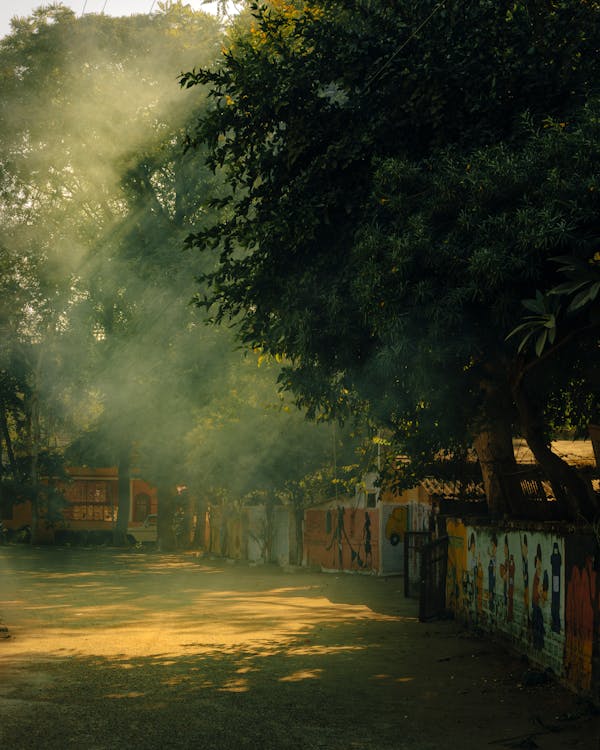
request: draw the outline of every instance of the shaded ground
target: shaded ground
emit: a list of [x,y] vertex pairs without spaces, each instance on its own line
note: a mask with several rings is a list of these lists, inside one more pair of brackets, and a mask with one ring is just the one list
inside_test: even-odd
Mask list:
[[435,750],[446,747],[600,750],[600,720],[585,703],[553,683],[534,685],[527,664],[498,646],[464,632],[457,623],[418,624],[415,602],[403,599],[401,579],[315,573],[264,566],[230,565],[222,561],[111,550],[39,549],[0,546],[0,618],[9,628],[11,637],[0,641],[0,747],[12,750],[108,750],[113,748],[227,750],[234,748],[355,750]]

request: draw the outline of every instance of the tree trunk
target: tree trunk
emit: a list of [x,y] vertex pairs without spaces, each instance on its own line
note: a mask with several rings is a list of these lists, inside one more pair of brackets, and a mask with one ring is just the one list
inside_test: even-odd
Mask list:
[[18,478],[18,471],[8,424],[5,402],[0,405],[0,427],[2,434],[11,472],[14,480]]
[[207,501],[203,498],[196,498],[195,502],[194,513],[196,517],[192,542],[192,546],[195,548],[200,549],[205,547],[206,529]]
[[39,493],[39,460],[40,438],[41,433],[40,428],[39,399],[37,391],[37,377],[34,385],[30,402],[30,411],[29,415],[30,421],[29,429],[30,443],[30,481],[32,489],[31,502],[31,529],[30,538],[32,545],[38,541],[39,516],[40,512]]
[[514,454],[511,428],[500,423],[481,430],[476,436],[473,443],[479,462],[490,515],[497,517],[508,515],[517,510],[519,498],[509,497],[505,489],[504,477],[516,473],[517,468]]
[[303,551],[304,531],[303,527],[304,521],[304,509],[302,505],[294,505],[293,507],[294,519],[295,545],[295,559],[294,563],[299,566],[301,566],[303,562]]
[[508,385],[497,380],[496,373],[504,371],[502,363],[489,366],[489,377],[483,380],[480,385],[483,398],[481,418],[476,428],[473,443],[479,462],[490,515],[498,518],[518,511],[519,498],[511,496],[506,489],[505,477],[515,474],[517,469],[513,445],[513,405]]
[[562,506],[567,520],[593,520],[598,512],[598,504],[591,485],[579,472],[554,453],[544,435],[542,420],[522,381],[514,387],[514,396],[519,414],[523,435],[537,462],[550,482],[557,500]]
[[40,515],[40,493],[39,460],[41,445],[41,423],[39,389],[44,357],[44,347],[38,346],[34,364],[32,368],[31,383],[31,390],[27,407],[28,419],[29,466],[29,482],[31,489],[31,518],[30,539],[32,544],[37,543]]
[[130,496],[130,446],[126,444],[120,451],[118,462],[118,500],[117,519],[113,535],[113,542],[115,546],[128,546],[127,531],[129,522],[131,501]]

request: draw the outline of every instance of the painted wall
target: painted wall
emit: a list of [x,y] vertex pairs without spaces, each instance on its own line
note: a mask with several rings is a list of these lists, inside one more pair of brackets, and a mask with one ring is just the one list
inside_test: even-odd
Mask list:
[[269,519],[264,505],[245,507],[239,510],[216,505],[210,507],[205,528],[205,548],[209,553],[234,559],[246,559],[252,562],[275,562],[281,564],[288,564],[291,556],[290,509],[283,506],[274,506]]
[[310,566],[319,566],[326,570],[379,571],[379,509],[349,508],[340,506],[324,510],[306,510],[304,518],[304,564]]
[[290,530],[291,510],[285,506],[273,506],[269,513],[264,505],[244,507],[242,511],[242,522],[246,539],[246,559],[252,562],[273,562],[283,565],[290,563]]
[[600,649],[600,601],[598,587],[598,572],[599,558],[597,540],[590,535],[578,534],[567,539],[566,552],[566,590],[565,613],[566,632],[565,653],[565,674],[567,681],[577,689],[600,698],[600,665],[597,660]]
[[283,565],[288,564],[290,560],[290,508],[283,506],[274,506],[271,524],[271,538],[270,561]]
[[263,506],[254,506],[245,508],[247,514],[248,522],[247,549],[247,559],[251,562],[264,562],[264,549],[265,515]]
[[404,574],[404,564],[405,535],[407,531],[429,531],[432,518],[432,503],[429,497],[421,497],[418,488],[403,493],[399,497],[390,493],[384,493],[379,508],[381,524],[380,532],[381,546],[380,550],[381,556],[380,574]]
[[399,574],[404,573],[404,557],[405,535],[409,527],[409,505],[394,505],[386,503],[379,507],[381,523],[381,574]]
[[225,506],[216,505],[209,507],[205,529],[206,536],[205,545],[207,551],[213,554],[234,559],[245,559],[247,552],[247,533],[244,533],[242,513],[228,510]]
[[518,649],[540,666],[549,668],[576,690],[600,700],[600,607],[598,572],[600,560],[598,542],[592,534],[562,532],[537,528],[498,528],[469,526],[458,520],[447,522],[449,541],[447,591],[447,604],[462,619],[485,630],[499,632],[508,637]]

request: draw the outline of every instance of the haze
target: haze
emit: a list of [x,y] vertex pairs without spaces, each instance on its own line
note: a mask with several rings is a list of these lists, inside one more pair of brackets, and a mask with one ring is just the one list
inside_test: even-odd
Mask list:
[[212,259],[185,246],[185,237],[211,217],[210,198],[220,190],[218,181],[205,165],[203,150],[184,152],[183,141],[188,126],[205,104],[202,90],[183,90],[176,81],[180,72],[211,63],[219,52],[222,29],[217,17],[174,3],[150,15],[119,18],[93,14],[80,17],[64,6],[37,13],[31,24],[21,23],[0,43],[2,104],[0,111],[4,171],[0,176],[2,288],[3,362],[16,381],[7,388],[12,393],[8,419],[20,430],[23,393],[36,399],[39,441],[36,470],[52,473],[50,464],[42,465],[49,451],[67,449],[70,465],[122,466],[135,454],[136,468],[161,491],[183,483],[210,501],[225,497],[241,499],[252,493],[274,493],[332,460],[332,429],[310,423],[277,392],[277,368],[251,351],[242,354],[229,330],[209,327],[191,301],[198,289],[196,279]]
[[[67,2],[63,4],[70,8],[79,16],[83,14],[98,14],[102,13],[112,16],[127,16],[135,14],[145,14],[156,11],[158,6],[158,0],[77,0],[77,2]],[[13,17],[23,17],[28,16],[37,8],[43,5],[52,5],[53,3],[41,3],[34,0],[4,0],[0,5],[0,37],[4,36],[10,32],[10,22]],[[196,10],[204,10],[210,12],[216,7],[215,3],[205,3],[201,0],[190,0],[186,4]]]

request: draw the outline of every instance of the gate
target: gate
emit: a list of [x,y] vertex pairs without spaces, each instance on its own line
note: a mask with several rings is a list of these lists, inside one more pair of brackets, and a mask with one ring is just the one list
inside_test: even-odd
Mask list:
[[421,546],[420,551],[421,564],[419,614],[419,621],[424,622],[439,617],[443,617],[446,613],[446,583],[448,552],[448,537],[444,537]]
[[422,547],[430,542],[432,535],[428,532],[406,532],[404,542],[404,596],[408,598],[419,598],[421,595],[421,558],[420,551]]

